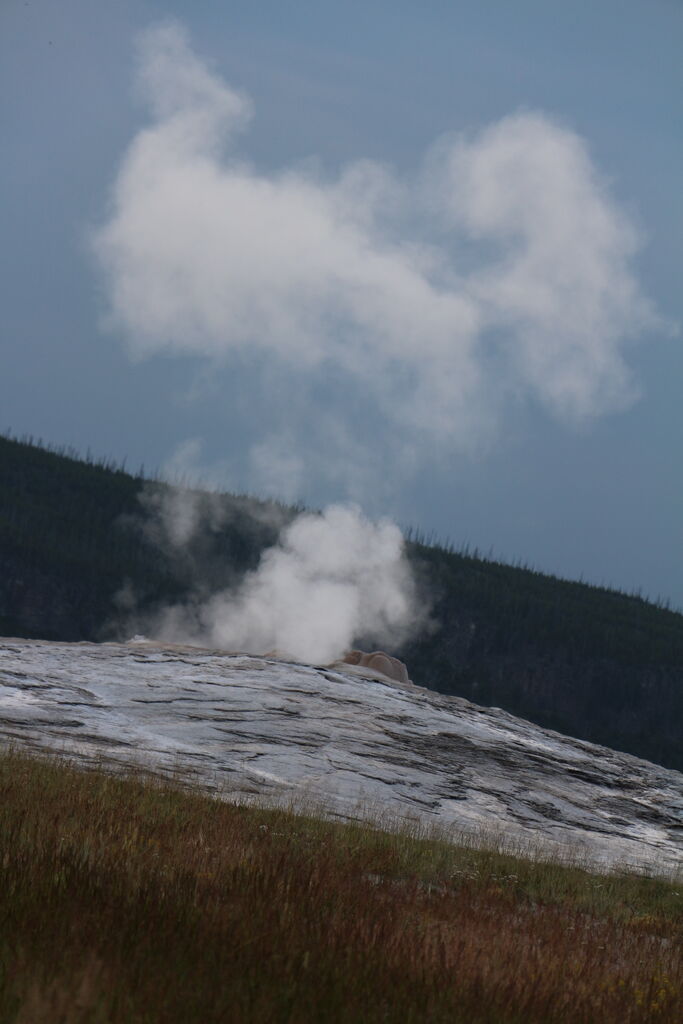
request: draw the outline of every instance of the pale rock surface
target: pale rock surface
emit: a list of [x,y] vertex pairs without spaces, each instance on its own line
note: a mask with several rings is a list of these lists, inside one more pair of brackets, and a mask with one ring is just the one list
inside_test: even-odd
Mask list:
[[595,866],[625,864],[649,870],[680,871],[683,860],[683,775],[630,756],[546,730],[501,711],[426,690],[369,665],[340,663],[326,669],[277,659],[141,641],[128,644],[64,644],[0,638],[0,741],[31,749],[52,750],[84,764],[97,762],[116,767],[142,763],[158,772],[182,771],[222,798],[315,799],[330,813],[353,819],[364,808],[468,831],[495,830],[511,840],[546,845],[567,854],[579,850]]

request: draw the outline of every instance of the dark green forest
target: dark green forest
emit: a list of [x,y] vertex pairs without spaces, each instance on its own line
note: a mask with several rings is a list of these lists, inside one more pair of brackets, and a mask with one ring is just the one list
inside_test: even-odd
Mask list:
[[[683,615],[637,596],[549,576],[527,568],[509,565],[408,536],[408,552],[424,595],[429,595],[433,627],[396,654],[406,661],[416,684],[506,710],[537,723],[683,770]],[[276,541],[280,528],[301,510],[242,496],[189,492],[204,509],[206,528],[179,549],[155,542],[159,504],[171,490],[168,484],[74,452],[49,450],[31,439],[0,438],[0,635],[72,641],[128,639],[135,624],[169,602],[181,601],[201,587],[207,593],[232,584],[257,565],[262,551]]]

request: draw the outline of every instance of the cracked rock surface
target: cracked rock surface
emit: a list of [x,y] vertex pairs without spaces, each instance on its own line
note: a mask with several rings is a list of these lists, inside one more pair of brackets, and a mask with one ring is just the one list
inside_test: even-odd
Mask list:
[[601,746],[565,737],[493,708],[485,708],[341,663],[325,669],[271,658],[152,643],[65,644],[0,638],[0,742],[55,751],[73,759],[114,765],[141,764],[162,772],[181,771],[228,800],[263,795],[267,800],[300,796],[324,804],[330,812],[351,818],[367,807],[371,813],[422,819],[466,831],[493,831],[511,839],[580,854],[594,864],[631,866],[668,872],[683,867],[683,774]]

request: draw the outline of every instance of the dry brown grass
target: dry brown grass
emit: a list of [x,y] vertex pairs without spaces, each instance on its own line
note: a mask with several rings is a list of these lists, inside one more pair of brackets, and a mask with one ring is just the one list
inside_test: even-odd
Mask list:
[[341,825],[284,811],[234,806],[148,779],[120,778],[10,753],[0,757],[0,1023],[79,1024],[94,1022],[355,1022],[642,1022],[683,1020],[683,885],[641,876],[595,876],[584,870],[373,829],[368,825]]

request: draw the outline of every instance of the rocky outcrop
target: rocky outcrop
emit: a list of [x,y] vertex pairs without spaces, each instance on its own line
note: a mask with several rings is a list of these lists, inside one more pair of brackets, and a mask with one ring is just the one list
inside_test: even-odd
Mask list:
[[369,653],[354,649],[347,652],[341,660],[343,663],[366,668],[400,682],[410,682],[409,676],[406,665],[396,658],[382,651],[377,651]]

